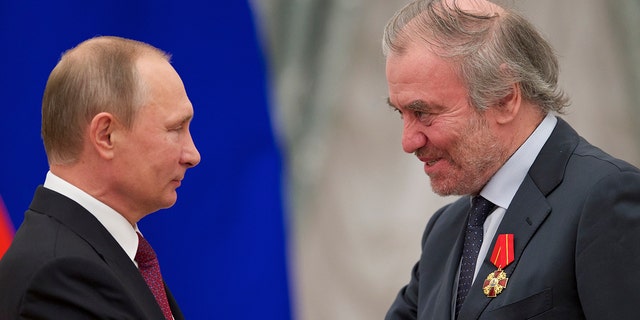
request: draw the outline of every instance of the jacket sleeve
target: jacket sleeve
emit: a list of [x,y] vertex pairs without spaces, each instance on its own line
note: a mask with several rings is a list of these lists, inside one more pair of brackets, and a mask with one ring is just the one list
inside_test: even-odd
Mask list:
[[636,172],[623,172],[607,176],[600,180],[585,201],[582,216],[579,223],[576,241],[576,279],[580,301],[587,319],[628,319],[637,317],[637,305],[640,299],[640,175]]
[[[420,260],[413,267],[409,283],[403,287],[397,295],[386,315],[384,320],[413,320],[417,319],[418,300],[420,280]],[[448,206],[446,206],[436,212],[432,217],[426,227],[422,239],[422,248],[424,248],[425,243],[435,223]],[[422,256],[428,254],[423,251]]]

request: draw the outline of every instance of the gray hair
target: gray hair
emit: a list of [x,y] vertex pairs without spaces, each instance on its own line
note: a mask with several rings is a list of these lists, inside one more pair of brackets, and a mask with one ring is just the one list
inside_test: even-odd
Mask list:
[[407,46],[421,40],[436,54],[455,63],[460,77],[467,85],[470,103],[480,110],[488,108],[510,94],[514,83],[519,83],[524,99],[537,105],[544,114],[553,111],[563,114],[563,109],[569,105],[569,100],[564,93],[557,85],[559,69],[557,59],[552,47],[528,21],[510,9],[500,13],[487,14],[465,11],[458,6],[456,0],[449,1],[437,0],[418,0],[408,4],[394,15],[385,27],[382,45],[384,55],[395,54],[401,55],[407,50]]

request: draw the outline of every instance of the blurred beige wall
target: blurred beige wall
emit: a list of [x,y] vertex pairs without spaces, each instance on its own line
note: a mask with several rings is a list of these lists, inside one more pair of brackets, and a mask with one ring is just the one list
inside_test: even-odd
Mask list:
[[[453,199],[434,196],[420,164],[413,156],[403,153],[400,145],[401,121],[386,105],[387,90],[380,44],[381,33],[386,22],[406,1],[386,0],[254,0],[253,5],[261,23],[270,58],[274,87],[274,119],[287,154],[292,234],[291,255],[294,311],[298,320],[360,320],[381,319],[398,291],[409,279],[410,270],[419,257],[421,234],[431,214],[438,208]],[[510,1],[544,33],[558,52],[561,66],[561,85],[574,101],[565,118],[586,138],[603,149],[636,165],[640,164],[638,117],[639,70],[638,21],[640,3],[635,0],[538,0],[534,1]]]

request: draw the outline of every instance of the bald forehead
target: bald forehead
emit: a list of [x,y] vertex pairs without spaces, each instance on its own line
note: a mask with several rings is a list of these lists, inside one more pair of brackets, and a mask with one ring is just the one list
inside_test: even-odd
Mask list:
[[80,57],[88,55],[100,59],[100,57],[111,57],[120,56],[132,61],[144,55],[150,55],[159,57],[170,62],[170,55],[146,43],[130,39],[113,36],[101,36],[86,40],[64,54],[64,56]]

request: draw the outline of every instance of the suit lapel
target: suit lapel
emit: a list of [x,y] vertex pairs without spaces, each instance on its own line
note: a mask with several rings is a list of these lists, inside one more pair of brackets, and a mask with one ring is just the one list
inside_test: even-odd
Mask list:
[[138,303],[138,304],[151,319],[164,319],[164,315],[161,309],[139,270],[126,255],[123,250],[125,257],[117,256],[112,258],[105,255],[105,260],[111,267],[114,272],[122,278],[124,285]]
[[495,271],[496,267],[490,262],[490,256],[499,234],[510,233],[514,234],[514,262],[505,268],[507,275],[512,274],[519,264],[522,254],[535,233],[551,212],[551,208],[546,198],[560,183],[563,179],[566,165],[579,140],[577,133],[562,119],[558,118],[558,122],[554,130],[537,157],[511,203],[492,241],[490,248],[461,310],[459,320],[478,319],[493,298],[486,297],[482,290],[484,280],[489,273]]
[[509,276],[516,267],[523,252],[536,231],[549,214],[551,209],[543,194],[542,195],[529,177],[526,177],[511,205],[507,211],[494,237],[486,258],[483,261],[482,265],[462,308],[460,314],[459,319],[478,319],[481,314],[493,298],[489,298],[485,296],[482,290],[485,278],[492,272],[497,269],[490,261],[490,257],[498,235],[502,233],[510,233],[514,234],[514,261],[504,270]]
[[[441,309],[440,316],[434,318],[443,319],[451,319],[455,306],[454,302],[456,298],[454,290],[456,286],[460,264],[460,259],[464,241],[465,229],[468,217],[468,212],[470,208],[470,197],[464,197],[457,202],[463,204],[460,209],[455,209],[458,213],[454,218],[453,225],[458,226],[453,234],[457,237],[454,244],[450,250],[446,262],[445,274],[443,274],[439,292],[444,293],[439,295],[435,307]],[[444,212],[444,214],[453,216],[454,212]]]
[[455,285],[460,259],[460,255],[464,235],[463,231],[466,224],[467,214],[470,204],[469,197],[463,197],[435,212],[425,229],[422,240],[422,255],[416,271],[418,280],[417,309],[417,319],[452,319],[452,304],[455,300],[454,295]]
[[122,285],[126,287],[128,292],[138,304],[149,319],[162,319],[164,316],[154,297],[140,273],[129,257],[111,235],[93,215],[74,201],[58,193],[40,186],[36,191],[34,198],[30,206],[31,210],[51,216],[77,234],[94,248],[96,252],[114,272],[115,275],[121,279]]

